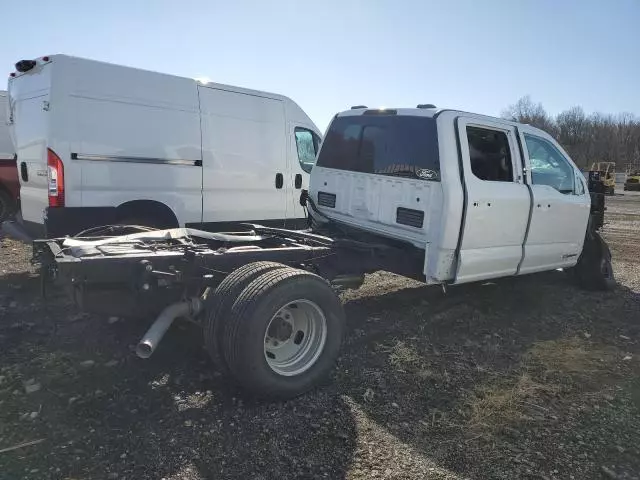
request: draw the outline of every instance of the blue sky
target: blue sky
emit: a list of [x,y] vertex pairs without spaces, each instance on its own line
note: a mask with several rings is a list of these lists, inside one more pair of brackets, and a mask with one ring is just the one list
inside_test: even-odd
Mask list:
[[409,106],[425,103],[494,115],[527,93],[553,114],[576,104],[588,111],[616,112],[627,111],[640,115],[640,0],[368,0],[324,0],[317,2],[294,0],[177,1],[173,0],[84,0],[34,0],[4,4],[0,63],[8,74],[17,60],[56,53],[64,53],[190,77],[206,77],[219,82],[285,94],[299,103],[322,130],[334,113],[359,103],[371,106]]

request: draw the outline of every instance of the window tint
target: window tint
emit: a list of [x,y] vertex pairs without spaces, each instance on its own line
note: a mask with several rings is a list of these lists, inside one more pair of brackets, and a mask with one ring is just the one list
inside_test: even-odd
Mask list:
[[472,173],[479,179],[487,181],[492,181],[513,182],[513,166],[510,148],[508,138],[505,132],[484,128],[468,126],[467,133]]
[[554,188],[560,192],[565,194],[574,193],[575,172],[573,167],[557,148],[545,139],[531,135],[525,134],[524,136],[529,154],[531,173],[531,180],[532,184],[543,185],[547,185]]
[[439,163],[437,133],[435,120],[428,117],[400,116],[391,114],[379,115],[365,115],[338,117],[333,120],[324,140],[318,159],[318,165],[323,167],[350,171],[435,180],[439,180]]
[[305,172],[310,173],[316,161],[316,157],[320,142],[320,138],[313,131],[300,127],[295,127],[295,137],[298,157],[301,167]]

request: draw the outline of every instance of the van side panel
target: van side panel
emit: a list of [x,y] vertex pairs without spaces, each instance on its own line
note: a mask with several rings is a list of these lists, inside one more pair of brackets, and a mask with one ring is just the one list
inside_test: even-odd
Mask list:
[[70,197],[67,206],[116,206],[132,200],[147,199],[162,202],[173,210],[181,224],[201,220],[201,184],[202,180],[199,107],[195,81],[188,79],[69,57],[55,57],[56,73],[54,89],[56,100],[52,138],[65,144],[56,147],[64,153],[65,171],[81,171],[79,183],[68,185],[67,189],[80,191],[82,198]]
[[[203,221],[210,228],[216,228],[215,224],[221,222],[257,220],[272,220],[271,224],[284,226],[287,215],[286,188],[287,167],[284,106],[282,100],[259,95],[200,85],[199,90],[201,106],[203,141]],[[282,176],[282,183],[279,189],[277,176]]]

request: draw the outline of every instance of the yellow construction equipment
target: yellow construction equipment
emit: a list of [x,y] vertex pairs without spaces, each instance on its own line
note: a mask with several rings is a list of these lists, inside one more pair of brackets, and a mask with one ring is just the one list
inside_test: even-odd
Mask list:
[[616,183],[615,170],[616,165],[615,162],[594,162],[590,170],[592,172],[600,172],[600,177],[603,181],[605,189],[605,194],[611,195],[615,195],[615,187]]
[[627,173],[624,185],[624,190],[627,191],[636,190],[640,190],[640,169],[636,170],[629,170]]

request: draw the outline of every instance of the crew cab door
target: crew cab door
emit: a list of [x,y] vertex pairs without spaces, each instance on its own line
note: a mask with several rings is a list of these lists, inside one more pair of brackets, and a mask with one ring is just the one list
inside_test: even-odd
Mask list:
[[457,269],[454,283],[459,284],[479,280],[515,275],[523,256],[523,248],[530,210],[531,199],[528,187],[524,184],[522,166],[515,128],[507,124],[468,117],[458,117],[457,123],[460,154],[459,161],[461,166],[465,195],[465,207],[459,247]]
[[523,127],[520,132],[522,145],[526,155],[527,182],[531,189],[533,200],[531,220],[525,246],[525,254],[519,273],[530,273],[575,265],[582,248],[590,211],[590,198],[584,177],[562,149],[549,137],[543,135],[539,131]]

